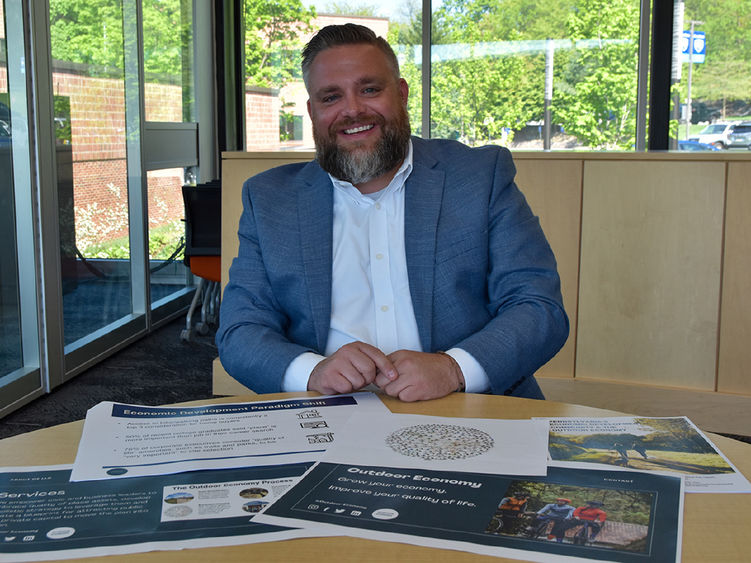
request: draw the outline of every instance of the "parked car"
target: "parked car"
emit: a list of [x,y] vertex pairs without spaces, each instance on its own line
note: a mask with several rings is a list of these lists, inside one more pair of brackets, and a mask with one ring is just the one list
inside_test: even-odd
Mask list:
[[736,125],[735,126],[732,133],[727,136],[728,141],[727,146],[728,148],[735,147],[746,148],[751,150],[751,122],[743,122]]
[[716,151],[721,150],[715,146],[715,145],[697,142],[698,141],[682,140],[678,140],[678,150],[697,151]]
[[729,137],[736,132],[737,129],[748,131],[748,127],[751,127],[751,122],[744,122],[736,121],[734,122],[720,122],[711,124],[706,127],[696,136],[689,137],[689,141],[711,144],[720,149],[724,149],[733,146],[748,146],[750,142],[744,142],[741,138],[732,142],[741,144],[731,144]]

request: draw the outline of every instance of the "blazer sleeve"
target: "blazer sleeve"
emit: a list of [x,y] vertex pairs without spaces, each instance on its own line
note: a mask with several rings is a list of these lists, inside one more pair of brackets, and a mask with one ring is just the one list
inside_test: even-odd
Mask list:
[[497,153],[488,205],[487,227],[488,263],[486,278],[488,323],[455,345],[467,351],[482,365],[489,377],[492,393],[535,396],[535,391],[542,398],[532,375],[558,352],[568,338],[569,322],[563,307],[555,258],[542,230],[538,219],[532,212],[523,195],[514,182],[515,168],[509,150],[501,149]]
[[[253,194],[254,182],[264,183],[256,177],[245,181],[242,192],[243,212],[238,226],[239,251],[230,268],[229,279],[223,294],[216,340],[222,365],[232,377],[258,393],[280,392],[284,371],[293,359],[312,348],[293,342],[289,337],[292,316],[299,320],[307,318],[306,313],[295,310],[295,301],[305,296],[299,287],[275,278],[274,284],[269,276],[282,276],[272,265],[267,269],[269,260],[283,261],[263,254],[270,239],[274,241],[274,254],[286,258],[288,263],[295,261],[283,252],[294,235],[294,223],[288,215],[282,223],[286,227],[283,235],[280,228],[270,225],[271,220],[278,221],[285,205],[268,205],[265,201],[274,191],[273,187],[262,185],[255,191],[262,203],[255,206]],[[302,275],[284,275],[284,279],[301,279]]]

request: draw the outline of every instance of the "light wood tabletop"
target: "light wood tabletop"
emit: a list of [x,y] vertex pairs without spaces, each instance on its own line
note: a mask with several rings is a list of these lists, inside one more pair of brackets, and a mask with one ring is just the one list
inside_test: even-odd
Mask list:
[[[106,556],[105,561],[174,561],[204,563],[208,561],[246,562],[250,560],[266,562],[313,561],[355,561],[359,563],[374,561],[444,562],[485,561],[519,561],[462,552],[355,538],[329,537],[252,544],[244,546],[218,547],[112,556]],[[751,494],[705,494],[687,494],[685,501],[682,560],[687,563],[723,562],[730,563],[751,561],[751,553],[747,536],[751,530]],[[415,403],[405,403],[386,397],[381,397],[392,412],[470,418],[526,419],[532,417],[599,416],[622,416],[623,413],[564,403],[475,394],[453,394],[442,399]],[[0,466],[34,466],[73,463],[84,422],[77,421],[0,440]],[[751,476],[751,445],[721,436],[707,433],[715,444],[746,477]],[[188,403],[195,404],[248,402],[317,395],[312,392],[229,397]]]

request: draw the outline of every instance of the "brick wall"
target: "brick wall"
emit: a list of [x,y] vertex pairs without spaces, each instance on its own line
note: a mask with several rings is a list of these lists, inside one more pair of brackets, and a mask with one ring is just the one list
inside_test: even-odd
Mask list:
[[[74,72],[53,72],[54,95],[68,97],[70,105],[70,128],[73,165],[74,205],[81,210],[94,205],[101,209],[106,209],[127,204],[127,176],[124,83],[123,79],[91,77]],[[148,201],[151,228],[180,218],[184,215],[181,191],[181,178],[175,173],[156,175],[151,173],[148,180]],[[145,113],[149,121],[180,121],[182,109],[181,87],[169,84],[146,83],[145,88]]]
[[274,151],[280,149],[280,129],[279,124],[280,102],[278,91],[270,88],[246,87],[245,99],[246,143],[246,150],[255,150]]

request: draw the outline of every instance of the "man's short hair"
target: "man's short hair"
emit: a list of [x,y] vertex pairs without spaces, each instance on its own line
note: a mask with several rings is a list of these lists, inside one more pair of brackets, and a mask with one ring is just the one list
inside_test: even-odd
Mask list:
[[317,32],[303,49],[301,66],[304,82],[307,88],[310,69],[316,56],[323,51],[334,47],[346,45],[368,44],[376,47],[385,54],[397,81],[400,77],[399,64],[396,55],[387,41],[381,37],[376,35],[371,29],[358,24],[346,23],[347,24],[325,26]]

